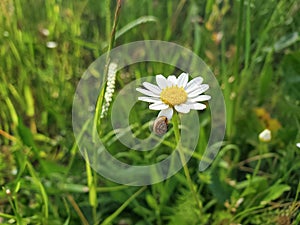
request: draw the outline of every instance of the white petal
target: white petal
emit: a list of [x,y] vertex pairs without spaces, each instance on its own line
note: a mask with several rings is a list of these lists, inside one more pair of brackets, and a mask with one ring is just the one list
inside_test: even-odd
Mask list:
[[161,93],[161,89],[159,87],[148,82],[143,82],[143,86],[147,89],[151,91],[156,94],[160,94]]
[[268,129],[266,129],[262,131],[259,135],[259,140],[263,142],[267,142],[271,141],[272,135],[271,136],[271,131]]
[[183,73],[178,77],[177,81],[177,85],[180,87],[186,88],[184,87],[187,85],[188,81],[188,75],[187,73]]
[[188,99],[189,101],[193,102],[206,101],[211,99],[211,96],[207,95],[202,95],[198,96],[194,98]]
[[199,88],[198,88],[195,90],[191,92],[187,92],[188,94],[188,98],[192,98],[203,93],[204,92],[209,89],[209,85],[205,84],[201,85],[200,84]]
[[166,104],[162,102],[157,102],[159,103],[154,103],[150,105],[149,104],[149,109],[154,110],[160,110],[167,109],[169,106]]
[[190,107],[191,109],[198,110],[204,110],[206,107],[206,105],[201,103],[193,103],[195,104],[191,104]]
[[201,85],[203,81],[203,78],[199,76],[200,77],[197,77],[193,79],[187,84],[186,89],[187,90],[192,87],[196,86],[196,87]]
[[155,97],[159,97],[159,95],[152,92],[148,90],[140,88],[136,88],[137,91],[145,95]]
[[185,90],[187,93],[190,93],[194,91],[200,87],[202,85],[191,85],[193,86],[186,87]]
[[161,75],[156,75],[156,81],[158,85],[161,89],[163,89],[167,87],[167,80],[166,79],[163,75],[159,74]]
[[169,77],[168,75],[167,81],[169,81],[168,84],[169,86],[173,86],[177,85],[177,79],[174,75],[170,75]]
[[190,106],[186,104],[179,104],[181,105],[176,105],[174,106],[176,110],[177,111],[181,113],[188,113],[190,110]]
[[295,144],[297,145],[296,146],[299,148],[300,148],[300,142]]
[[138,97],[138,100],[146,102],[155,103],[160,102],[162,101],[158,98],[150,97]]
[[161,110],[158,115],[158,117],[163,116],[167,117],[169,121],[170,119],[171,121],[171,119],[173,115],[173,109],[169,107],[169,108]]

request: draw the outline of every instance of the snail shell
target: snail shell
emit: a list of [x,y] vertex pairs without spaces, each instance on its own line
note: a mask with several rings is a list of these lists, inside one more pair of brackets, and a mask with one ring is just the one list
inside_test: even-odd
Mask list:
[[161,117],[156,118],[153,125],[153,129],[154,133],[158,135],[162,135],[166,133],[168,130],[168,121],[167,117],[163,116],[159,116]]

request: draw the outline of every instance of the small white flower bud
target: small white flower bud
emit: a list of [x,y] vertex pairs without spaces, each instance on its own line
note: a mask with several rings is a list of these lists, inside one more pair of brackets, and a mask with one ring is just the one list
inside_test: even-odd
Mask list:
[[271,131],[268,129],[266,129],[262,131],[259,135],[259,140],[262,142],[267,142],[271,141],[272,136],[271,135]]

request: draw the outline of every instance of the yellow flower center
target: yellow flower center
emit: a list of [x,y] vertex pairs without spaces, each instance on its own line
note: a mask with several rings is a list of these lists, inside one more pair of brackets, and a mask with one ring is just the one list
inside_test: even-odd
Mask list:
[[183,88],[181,87],[175,86],[171,86],[173,87],[168,87],[162,90],[162,91],[160,95],[161,100],[166,104],[167,104],[172,107],[176,105],[182,104],[182,103],[186,102],[187,98],[187,94]]

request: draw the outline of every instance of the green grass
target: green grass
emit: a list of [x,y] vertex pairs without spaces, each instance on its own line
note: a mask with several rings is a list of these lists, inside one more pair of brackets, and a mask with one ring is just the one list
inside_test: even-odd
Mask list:
[[[5,0],[0,3],[1,14],[0,19],[0,150],[0,224],[164,224],[300,224],[300,149],[295,146],[300,140],[300,40],[299,36],[300,18],[300,3],[296,0],[262,1],[258,0],[156,1],[124,1],[119,13],[115,18],[116,1],[82,1],[60,0],[33,1]],[[72,103],[77,84],[86,68],[98,57],[111,48],[134,41],[153,39],[174,42],[190,49],[202,58],[214,73],[222,88],[226,104],[227,116],[226,137],[217,158],[205,172],[198,172],[198,166],[210,128],[209,110],[200,114],[201,124],[200,140],[195,152],[185,168],[164,182],[143,187],[119,185],[104,178],[90,168],[77,149],[72,130]],[[116,157],[126,162],[138,165],[159,161],[172,150],[174,138],[172,133],[164,143],[168,147],[165,152],[157,149],[153,152],[138,154],[132,151],[117,152],[121,144],[114,137],[109,124],[102,120],[96,127],[104,132],[102,139]],[[140,64],[117,71],[116,93],[132,80],[142,77],[161,73],[167,75],[179,72],[175,68],[159,63]],[[142,136],[149,126],[146,122],[156,114],[147,109],[147,104],[139,103],[130,117],[134,132]],[[267,127],[272,131],[272,140],[268,143],[259,143],[258,134]],[[56,41],[57,47],[52,49],[45,46],[50,41]],[[43,29],[49,29],[49,35],[43,34]]]

